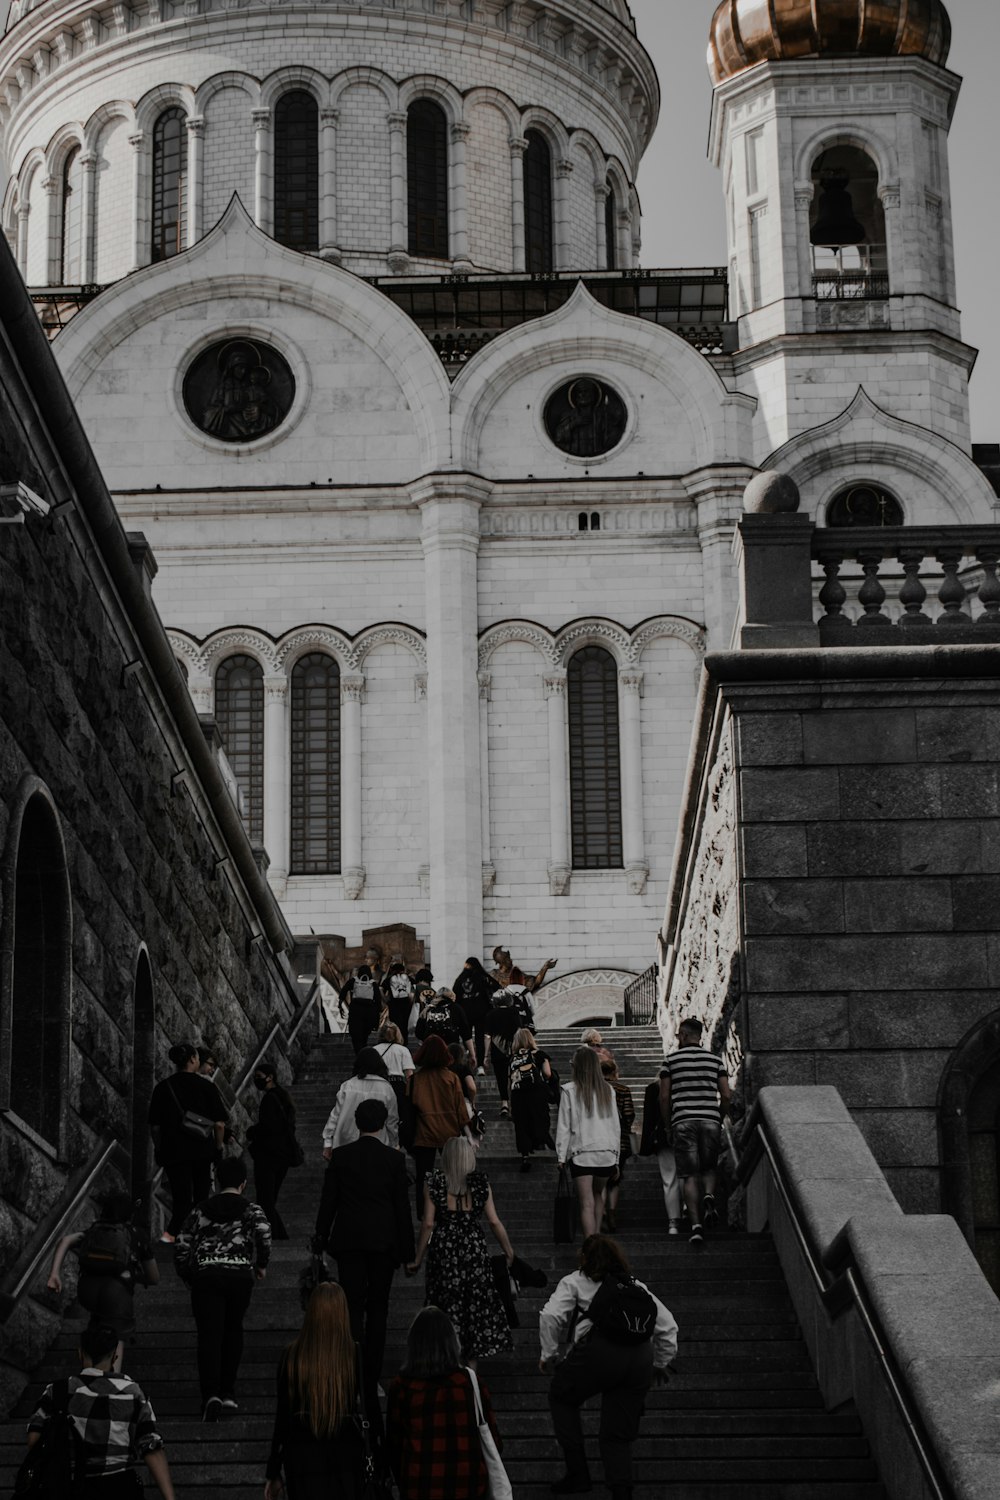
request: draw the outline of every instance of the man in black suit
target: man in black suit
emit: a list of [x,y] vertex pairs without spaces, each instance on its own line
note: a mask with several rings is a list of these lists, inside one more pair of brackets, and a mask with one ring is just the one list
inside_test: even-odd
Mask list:
[[396,1268],[415,1259],[414,1233],[409,1202],[405,1155],[377,1139],[388,1118],[387,1106],[378,1098],[363,1099],[354,1112],[360,1138],[334,1150],[327,1167],[315,1230],[317,1248],[324,1249],[337,1260],[339,1280],[348,1301],[353,1334],[364,1350],[366,1400],[370,1419],[378,1417],[377,1389],[383,1361],[391,1285]]

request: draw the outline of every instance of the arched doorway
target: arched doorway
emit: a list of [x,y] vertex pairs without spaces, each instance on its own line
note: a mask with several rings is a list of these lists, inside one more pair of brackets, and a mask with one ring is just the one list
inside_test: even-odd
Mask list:
[[152,971],[147,951],[143,945],[137,957],[133,989],[133,1029],[130,1134],[131,1176],[130,1190],[134,1200],[147,1200],[151,1178],[150,1163],[150,1140],[147,1118],[149,1100],[155,1081],[155,1003]]
[[960,1043],[943,1075],[938,1103],[942,1169],[942,1206],[957,1219],[994,1291],[1000,1296],[1000,1011],[995,1011],[975,1026]]

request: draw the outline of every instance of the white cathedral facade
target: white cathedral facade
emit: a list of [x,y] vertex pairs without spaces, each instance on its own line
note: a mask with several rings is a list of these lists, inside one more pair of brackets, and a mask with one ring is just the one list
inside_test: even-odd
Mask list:
[[[728,265],[668,271],[641,266],[637,169],[661,110],[656,77],[625,0],[13,0],[0,46],[2,220],[126,528],[146,535],[159,565],[152,591],[198,709],[216,718],[248,818],[293,931],[344,934],[402,921],[425,940],[439,981],[502,942],[526,968],[558,954],[564,992],[615,991],[651,961],[670,872],[702,656],[729,647],[738,592],[731,545],[746,483],[761,468],[791,474],[819,525],[888,517],[921,524],[994,520],[997,497],[971,455],[967,387],[975,353],[960,338],[951,234],[947,141],[960,81],[946,66],[950,27],[941,0],[813,3],[811,22],[739,0],[705,6],[712,84],[710,147],[728,210]],[[689,138],[666,104],[661,128]]]

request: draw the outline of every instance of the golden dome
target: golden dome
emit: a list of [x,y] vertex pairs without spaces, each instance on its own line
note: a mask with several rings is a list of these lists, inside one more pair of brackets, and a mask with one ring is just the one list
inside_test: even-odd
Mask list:
[[826,56],[919,56],[943,65],[950,49],[951,25],[942,0],[721,0],[713,19],[708,52],[709,68],[715,85],[760,62]]

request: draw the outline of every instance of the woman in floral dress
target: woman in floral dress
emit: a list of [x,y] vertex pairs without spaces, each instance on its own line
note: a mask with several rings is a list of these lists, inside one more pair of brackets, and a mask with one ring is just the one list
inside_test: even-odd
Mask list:
[[475,1152],[467,1139],[455,1137],[443,1147],[441,1169],[431,1172],[426,1179],[426,1206],[414,1262],[407,1267],[407,1274],[415,1274],[427,1254],[426,1305],[440,1307],[451,1319],[459,1335],[464,1363],[474,1368],[478,1359],[512,1349],[513,1341],[500,1296],[495,1284],[481,1219],[484,1215],[510,1266],[515,1256],[508,1235],[496,1212],[491,1188],[485,1173],[477,1170]]

